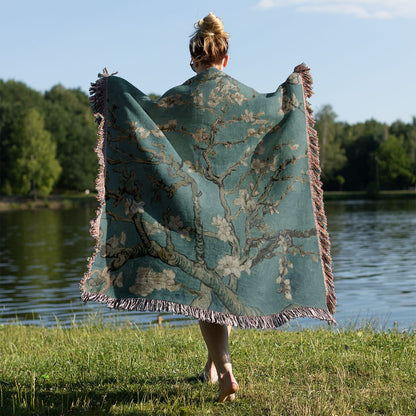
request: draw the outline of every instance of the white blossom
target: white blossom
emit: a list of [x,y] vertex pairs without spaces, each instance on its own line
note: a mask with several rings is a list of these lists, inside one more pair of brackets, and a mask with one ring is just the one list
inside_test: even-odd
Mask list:
[[135,130],[135,131],[138,135],[140,139],[145,139],[150,136],[150,131],[141,127],[137,127]]
[[255,210],[256,206],[256,204],[249,194],[247,189],[240,189],[239,192],[239,197],[235,198],[233,203],[237,206],[241,206],[244,212],[248,214],[249,214]]
[[122,201],[125,209],[125,213],[126,215],[130,215],[132,216],[138,213],[143,214],[144,212],[145,201],[137,201],[133,199],[129,198]]
[[[194,173],[196,172],[196,166],[193,165],[191,161],[187,160],[183,163],[188,167],[188,171]],[[196,163],[198,164],[198,160]]]
[[191,241],[190,234],[189,235],[189,230],[188,230],[184,228],[179,231],[179,234],[181,238],[187,240],[187,241]]
[[265,161],[257,158],[253,158],[251,164],[251,169],[252,169],[257,173],[255,174],[259,174],[261,170],[265,167]]
[[274,157],[272,162],[269,162],[269,167],[270,171],[275,172],[277,167],[277,159],[278,159],[276,155],[275,157]]
[[165,137],[164,136],[163,132],[158,128],[156,129],[151,130],[151,134],[152,133],[154,137],[161,138]]
[[162,98],[157,101],[157,106],[163,108],[172,108],[173,106],[182,104],[182,98],[180,94],[176,94],[175,96],[167,96]]
[[262,136],[258,133],[260,133],[262,129],[260,128],[258,131],[253,128],[248,128],[247,132],[247,136],[249,137],[253,137],[258,138]]
[[211,90],[210,94],[209,95],[208,103],[207,103],[209,107],[215,107],[220,104],[222,99],[222,95],[215,91],[216,90]]
[[232,239],[232,232],[230,224],[228,223],[226,219],[222,217],[218,214],[217,216],[212,218],[212,225],[216,226],[218,229],[218,236],[221,241],[225,241],[225,242],[233,240]]
[[286,299],[291,300],[292,300],[291,286],[290,281],[289,279],[285,279],[283,282],[283,292]]
[[165,269],[161,272],[158,273],[149,267],[139,267],[137,270],[135,284],[130,287],[129,291],[135,295],[146,296],[153,292],[155,290],[168,289],[166,290],[173,291],[178,290],[180,286],[174,280],[176,275],[174,271]]
[[153,235],[157,233],[166,232],[166,228],[161,224],[157,221],[155,220],[153,224],[146,221],[145,223],[144,221],[145,228],[148,235]]
[[203,101],[203,96],[202,92],[198,92],[200,93],[194,95],[193,100],[195,105],[203,106],[204,102]]
[[209,139],[209,134],[207,133],[205,128],[199,128],[192,134],[192,138],[198,142],[203,142]]
[[241,275],[241,272],[245,272],[248,274],[250,274],[252,262],[251,260],[246,261],[245,263],[241,264],[239,259],[229,255],[227,255],[219,260],[216,270],[221,276],[227,276],[231,274],[235,275],[238,279]]
[[247,122],[248,123],[253,122],[255,121],[254,114],[246,109],[245,110],[241,117],[243,121]]
[[282,104],[282,109],[284,113],[285,114],[296,109],[299,105],[299,102],[295,94],[293,92],[291,99],[288,95],[284,95],[283,97]]
[[250,188],[253,196],[255,197],[259,195],[259,193],[255,187],[254,183],[251,182],[250,184]]
[[238,92],[237,92],[233,94],[232,97],[237,104],[241,106],[243,102],[243,101],[247,100],[244,95]]
[[240,277],[241,275],[240,263],[238,258],[231,256],[227,255],[225,256],[219,260],[216,270],[221,276],[227,276],[231,274],[235,275],[236,277]]
[[247,260],[246,262],[240,265],[240,270],[241,272],[245,271],[248,274],[252,273],[251,272],[252,260]]
[[121,237],[118,237],[114,234],[111,238],[107,239],[106,244],[107,245],[114,249],[120,246],[120,245],[124,245],[126,241],[126,235],[123,230],[120,236]]

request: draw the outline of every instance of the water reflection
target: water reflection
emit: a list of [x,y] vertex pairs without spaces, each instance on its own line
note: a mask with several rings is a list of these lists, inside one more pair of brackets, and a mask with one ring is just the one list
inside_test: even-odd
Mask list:
[[[101,311],[107,319],[119,318],[145,325],[158,319],[156,314],[109,311],[102,305],[91,303],[85,305],[80,302],[78,284],[86,267],[86,259],[91,253],[94,240],[88,235],[89,221],[94,215],[94,206],[68,210],[53,210],[21,211],[0,213],[0,275],[1,279],[0,302],[0,322],[8,322],[17,318],[36,324],[54,325],[57,318],[63,325],[69,325],[73,319],[82,320],[93,312]],[[401,328],[416,328],[416,232],[416,200],[363,201],[330,201],[326,203],[329,229],[331,236],[338,305],[336,318],[341,325],[364,319],[378,320],[383,327],[393,327],[396,320]],[[182,317],[166,314],[165,319],[176,325],[189,322]],[[300,324],[309,325],[311,320],[299,319]]]
[[378,319],[383,326],[392,327],[396,320],[401,328],[416,327],[416,233],[414,232],[416,223],[416,200],[401,200],[369,201],[356,201],[332,202],[326,203],[330,234],[332,239],[332,248],[336,286],[338,297],[338,319],[354,321],[360,318]]
[[[57,320],[64,326],[70,325],[73,320],[82,321],[93,313],[102,312],[105,319],[120,319],[146,325],[157,320],[157,314],[151,313],[142,314],[117,311],[109,311],[102,305],[92,303],[84,304],[80,301],[79,282],[86,268],[87,258],[92,254],[93,240],[89,235],[89,221],[94,215],[95,206],[68,210],[53,210],[21,211],[0,213],[0,273],[1,279],[0,302],[0,323],[9,322],[18,319],[30,324],[55,325]],[[183,317],[168,315],[164,318],[174,324],[184,323]]]

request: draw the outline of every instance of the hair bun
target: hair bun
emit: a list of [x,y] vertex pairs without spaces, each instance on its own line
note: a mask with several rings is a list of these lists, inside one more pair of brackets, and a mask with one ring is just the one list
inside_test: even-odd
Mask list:
[[228,39],[228,33],[224,32],[224,26],[222,20],[211,12],[211,13],[202,19],[198,21],[196,29],[203,35],[206,36],[221,35],[226,34]]

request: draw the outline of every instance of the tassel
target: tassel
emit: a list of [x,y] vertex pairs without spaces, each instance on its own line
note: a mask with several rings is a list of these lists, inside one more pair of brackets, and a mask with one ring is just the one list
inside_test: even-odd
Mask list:
[[319,238],[320,255],[322,264],[326,291],[326,301],[329,312],[333,314],[335,313],[336,298],[333,280],[332,263],[330,252],[330,244],[329,235],[327,229],[327,221],[324,206],[322,186],[320,179],[321,170],[319,159],[319,143],[317,133],[313,127],[315,123],[313,116],[313,112],[309,102],[307,100],[313,93],[312,89],[313,81],[310,73],[310,69],[303,63],[295,67],[294,72],[299,73],[302,77],[304,96],[304,103],[307,110],[306,114],[307,124],[309,169],[311,178],[311,192],[314,205],[314,209],[315,221]]

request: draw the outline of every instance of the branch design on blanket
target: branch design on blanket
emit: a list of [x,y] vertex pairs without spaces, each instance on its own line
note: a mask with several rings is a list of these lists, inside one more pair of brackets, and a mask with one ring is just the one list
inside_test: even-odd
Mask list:
[[84,300],[105,301],[109,306],[130,309],[172,310],[213,321],[259,327],[277,326],[293,316],[312,316],[335,322],[326,305],[326,298],[331,288],[324,270],[322,250],[313,198],[313,174],[308,129],[308,108],[305,98],[303,73],[295,72],[273,94],[261,94],[213,68],[168,91],[156,103],[123,79],[113,76],[103,77],[96,83],[93,97],[101,113],[103,141],[100,150],[105,161],[101,177],[105,184],[101,209],[93,226],[98,245],[81,286]]

